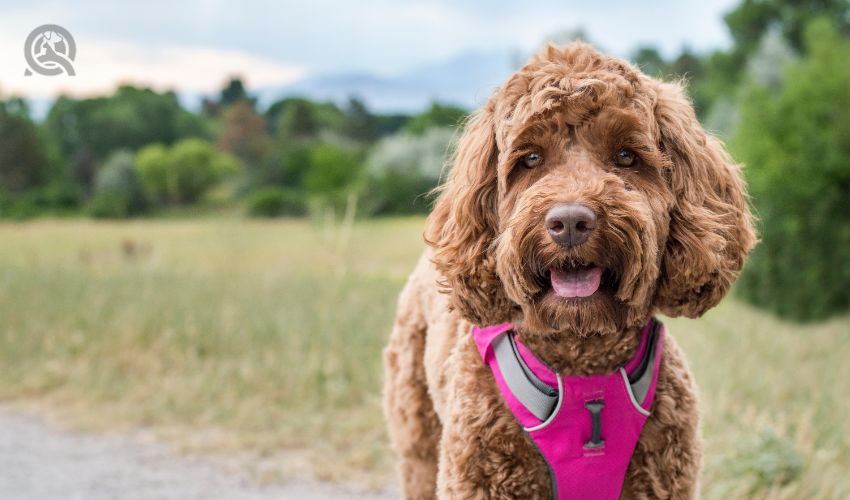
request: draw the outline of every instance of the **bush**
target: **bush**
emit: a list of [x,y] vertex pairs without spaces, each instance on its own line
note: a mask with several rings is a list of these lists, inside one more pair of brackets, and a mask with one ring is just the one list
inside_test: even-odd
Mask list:
[[379,143],[367,161],[363,201],[364,212],[376,215],[394,213],[426,213],[430,204],[426,194],[437,185],[455,133],[451,128],[430,128],[422,136],[404,133],[386,138]]
[[802,474],[805,466],[805,462],[793,442],[780,436],[773,430],[768,427],[745,437],[738,441],[736,448],[724,465],[742,481],[748,480],[751,484],[751,493],[779,486],[784,486],[798,479]]
[[112,154],[105,164],[97,173],[95,180],[95,193],[89,208],[91,214],[96,217],[121,218],[138,215],[147,210],[148,204],[136,171],[133,155],[125,151],[120,151]]
[[300,192],[289,189],[277,187],[268,187],[257,190],[248,197],[246,202],[248,215],[258,217],[298,216],[306,214],[306,204],[303,196]]
[[348,195],[356,190],[357,186],[355,184],[360,175],[362,166],[359,152],[331,144],[322,144],[313,149],[310,156],[311,169],[305,173],[303,182],[308,194],[322,204],[341,210],[345,205]]
[[198,200],[226,176],[238,171],[238,161],[230,155],[219,152],[208,142],[198,139],[186,139],[169,148],[159,145],[152,145],[144,148],[137,154],[136,161],[138,173],[147,194],[155,202],[175,205],[194,203]]
[[271,185],[295,188],[299,188],[303,185],[304,177],[311,167],[311,149],[309,145],[297,142],[283,144],[259,163],[249,172],[246,181],[247,186],[266,186]]
[[850,309],[850,267],[847,256],[850,243],[850,118],[850,104],[850,42],[838,35],[827,20],[817,20],[806,31],[806,58],[788,65],[780,89],[773,90],[754,84],[742,104],[740,125],[732,143],[733,150],[748,164],[747,173],[752,198],[759,217],[762,242],[740,280],[739,290],[746,299],[784,316],[800,320],[820,319]]

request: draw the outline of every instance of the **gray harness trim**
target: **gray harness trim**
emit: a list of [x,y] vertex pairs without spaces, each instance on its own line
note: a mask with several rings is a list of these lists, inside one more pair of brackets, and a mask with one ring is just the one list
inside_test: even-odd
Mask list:
[[[541,380],[531,371],[518,351],[513,332],[506,332],[493,340],[492,347],[503,379],[513,395],[525,408],[539,419],[545,422],[552,414],[558,402],[558,391]],[[647,340],[648,346],[636,371],[627,379],[636,403],[642,405],[647,395],[653,377],[657,346],[658,331],[661,323],[655,322],[652,327]]]
[[644,355],[638,371],[628,378],[635,399],[639,404],[643,404],[647,395],[653,377],[657,346],[658,334],[660,324],[655,320],[647,340],[647,349]]
[[521,402],[526,409],[542,421],[546,421],[551,415],[558,401],[557,392],[534,375],[519,355],[515,346],[512,333],[508,332],[497,337],[492,343],[493,351],[503,378],[514,397]]

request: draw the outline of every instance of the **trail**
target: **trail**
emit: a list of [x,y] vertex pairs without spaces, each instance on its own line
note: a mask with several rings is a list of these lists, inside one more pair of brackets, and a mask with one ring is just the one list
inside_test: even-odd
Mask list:
[[280,484],[258,484],[225,460],[212,457],[188,457],[177,454],[166,445],[140,436],[120,435],[106,435],[58,430],[33,414],[0,405],[0,499],[29,500],[75,499],[96,500],[222,499],[249,500],[284,499],[330,499],[381,500],[395,498],[396,494],[388,491],[377,493],[350,490],[337,485],[315,482],[291,482]]

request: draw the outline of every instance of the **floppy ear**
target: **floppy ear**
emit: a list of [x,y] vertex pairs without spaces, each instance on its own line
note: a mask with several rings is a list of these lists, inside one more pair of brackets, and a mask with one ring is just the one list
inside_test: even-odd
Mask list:
[[673,165],[669,173],[670,184],[675,200],[670,213],[669,235],[663,260],[659,287],[656,293],[655,304],[664,313],[671,316],[683,315],[693,318],[701,315],[720,301],[739,274],[746,256],[756,243],[746,192],[739,165],[735,164],[719,140],[705,133],[680,85],[661,83],[657,87],[658,94],[655,115],[660,128],[661,146],[670,157]]
[[494,129],[493,106],[492,101],[469,120],[458,146],[453,165],[427,222],[425,240],[434,249],[432,259],[445,281],[441,283],[450,297],[451,306],[460,311],[464,317],[481,326],[509,321],[513,305],[505,296],[501,281],[496,272],[493,244],[497,231],[497,149]]

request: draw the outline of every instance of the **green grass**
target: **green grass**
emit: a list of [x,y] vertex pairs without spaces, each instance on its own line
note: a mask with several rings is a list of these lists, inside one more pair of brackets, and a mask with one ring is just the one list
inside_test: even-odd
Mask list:
[[[249,222],[237,219],[177,220],[111,223],[68,220],[0,225],[0,399],[42,402],[80,426],[99,429],[149,427],[190,450],[229,452],[248,451],[266,455],[274,473],[297,473],[306,461],[320,477],[385,477],[391,468],[380,411],[380,352],[388,334],[398,292],[421,250],[421,218],[361,222],[350,228],[304,221]],[[706,452],[703,491],[705,498],[850,498],[850,317],[807,327],[787,323],[728,300],[701,320],[669,320],[669,327],[687,352],[701,389]]]

